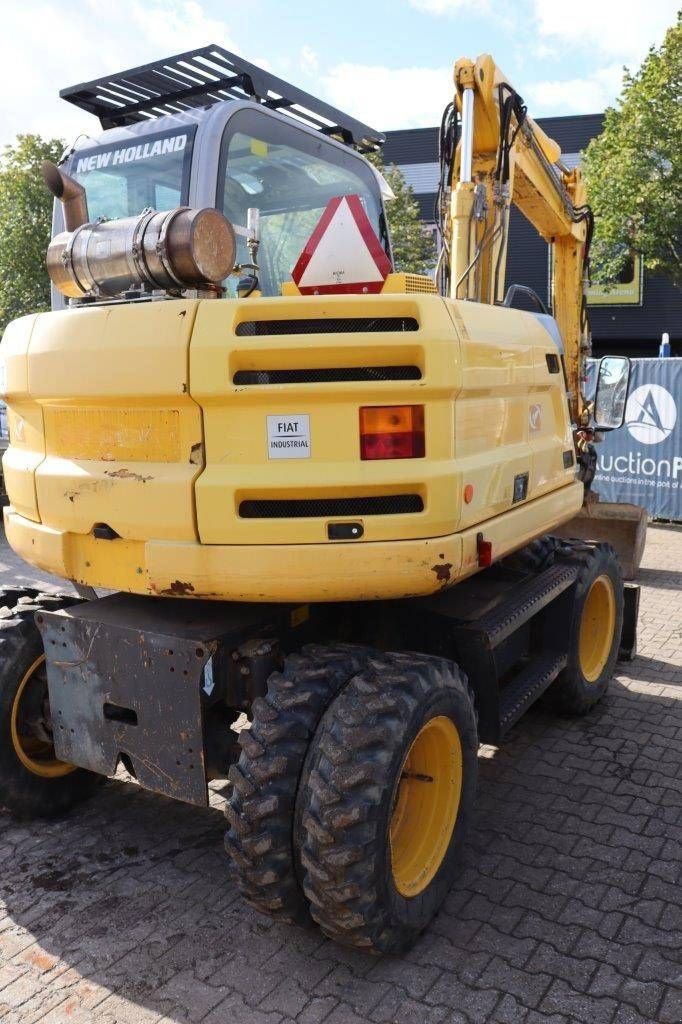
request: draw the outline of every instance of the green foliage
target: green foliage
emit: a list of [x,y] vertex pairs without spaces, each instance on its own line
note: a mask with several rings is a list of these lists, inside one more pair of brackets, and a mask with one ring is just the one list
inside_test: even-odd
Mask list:
[[625,257],[632,251],[641,252],[646,269],[665,275],[677,285],[682,284],[681,256],[682,252],[682,11],[675,25],[668,30],[660,49],[651,48],[639,71],[633,75],[626,71],[622,91],[616,107],[606,111],[604,132],[589,144],[584,161],[589,200],[595,213],[596,227],[593,251],[594,279],[603,282],[617,277]]
[[396,198],[386,202],[387,217],[391,238],[396,271],[418,274],[432,274],[436,261],[436,248],[432,235],[425,231],[413,190],[406,183],[401,171],[395,165],[388,169],[384,168],[379,154],[370,154],[369,159],[384,176]]
[[44,140],[39,135],[18,135],[14,145],[5,147],[5,152],[0,158],[0,333],[13,318],[32,312],[50,309],[50,290],[45,258],[51,234],[52,199],[43,182],[40,167],[43,160],[58,161],[64,147],[63,141],[56,139]]

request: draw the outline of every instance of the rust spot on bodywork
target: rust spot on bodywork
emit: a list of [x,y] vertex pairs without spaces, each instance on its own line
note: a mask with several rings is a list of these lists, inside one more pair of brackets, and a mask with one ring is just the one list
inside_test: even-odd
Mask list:
[[125,468],[122,468],[115,471],[105,471],[105,475],[106,475],[112,478],[127,479],[131,479],[143,483],[153,479],[153,476],[145,476],[131,471]]
[[442,564],[437,564],[431,567],[436,576],[437,581],[441,583],[449,583],[451,576],[452,563],[444,563]]
[[[174,581],[169,587],[163,588],[159,586],[156,582],[150,581],[147,587],[147,592],[153,595],[162,596],[180,596],[203,600],[224,599],[223,595],[215,591],[196,591],[192,584],[181,581]],[[260,596],[265,599],[265,594]]]
[[178,580],[176,580],[171,583],[170,587],[158,591],[159,594],[169,596],[187,596],[194,595],[194,587],[191,583]]

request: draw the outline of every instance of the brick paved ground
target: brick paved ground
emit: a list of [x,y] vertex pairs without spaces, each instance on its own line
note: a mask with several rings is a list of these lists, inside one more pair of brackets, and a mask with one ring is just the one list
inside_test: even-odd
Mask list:
[[[201,1021],[211,1024],[483,1024],[563,1024],[571,1020],[587,1024],[675,1024],[682,1019],[680,840],[682,836],[682,572],[682,529],[650,529],[644,570],[639,657],[617,675],[603,704],[585,720],[565,721],[532,710],[518,725],[503,749],[482,748],[478,823],[468,849],[465,871],[435,922],[408,957],[382,961],[340,949],[316,933],[275,926],[242,904],[228,880],[221,850],[223,826],[219,791],[209,812],[175,804],[120,782],[111,783],[97,800],[62,823],[24,826],[0,812],[0,1021],[21,1024],[142,1024]],[[0,578],[17,574],[17,561],[0,551]]]

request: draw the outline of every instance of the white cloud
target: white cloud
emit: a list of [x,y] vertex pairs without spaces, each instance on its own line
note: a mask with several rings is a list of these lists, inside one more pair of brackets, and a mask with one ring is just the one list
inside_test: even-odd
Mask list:
[[595,113],[603,111],[607,105],[612,105],[620,91],[622,83],[622,68],[620,64],[613,64],[596,70],[585,77],[565,80],[548,80],[531,83],[524,88],[523,92],[530,111],[534,117],[544,115],[559,115],[573,113]]
[[238,48],[229,35],[225,23],[208,15],[196,0],[158,0],[154,3],[147,3],[142,0],[125,1],[117,5],[117,17],[126,20],[120,9],[129,7],[129,17],[141,34],[144,49],[148,52],[153,48],[154,54],[150,59],[196,48],[213,43],[219,44],[230,50],[239,52]]
[[0,143],[11,141],[17,133],[35,132],[47,136],[61,136],[70,141],[81,132],[97,133],[100,129],[96,119],[59,99],[58,90],[64,87],[210,43],[220,44],[231,50],[238,49],[223,22],[209,16],[198,0],[117,0],[115,20],[111,16],[111,0],[74,0],[67,19],[58,6],[48,0],[32,1],[3,7],[3,30],[0,34],[0,65],[3,70],[5,101],[0,111]]
[[316,74],[319,69],[319,59],[317,53],[308,45],[303,45],[301,49],[300,58],[301,69],[308,74]]
[[554,0],[533,0],[533,10],[538,32],[541,36],[622,61],[635,68],[640,64],[650,46],[660,44],[666,29],[675,23],[678,0],[648,0],[626,4],[621,0],[572,0],[569,7]]
[[453,94],[452,68],[406,67],[402,68],[344,63],[334,67],[321,80],[324,92],[333,104],[379,130],[431,126],[439,123],[443,109]]
[[533,42],[531,45],[534,56],[540,60],[554,60],[558,58],[559,54],[558,50],[554,47],[541,42]]

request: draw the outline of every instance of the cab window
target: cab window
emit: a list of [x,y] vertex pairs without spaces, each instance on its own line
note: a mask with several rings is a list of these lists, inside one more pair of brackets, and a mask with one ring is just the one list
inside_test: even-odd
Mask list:
[[[217,205],[236,229],[238,245],[237,263],[249,262],[243,230],[247,223],[247,212],[250,207],[259,209],[261,238],[258,256],[261,292],[265,295],[279,295],[281,283],[288,281],[306,242],[330,200],[337,196],[354,194],[359,196],[375,231],[387,248],[387,242],[378,183],[372,169],[352,151],[335,146],[323,137],[317,137],[254,110],[240,110],[228,121],[221,149]],[[234,294],[236,282],[234,276],[226,284],[228,293]]]
[[189,126],[173,130],[139,135],[113,143],[76,150],[71,158],[69,171],[86,189],[89,216],[92,221],[100,218],[115,219],[135,216],[150,207],[160,211],[170,210],[187,202],[191,153],[195,126]]

